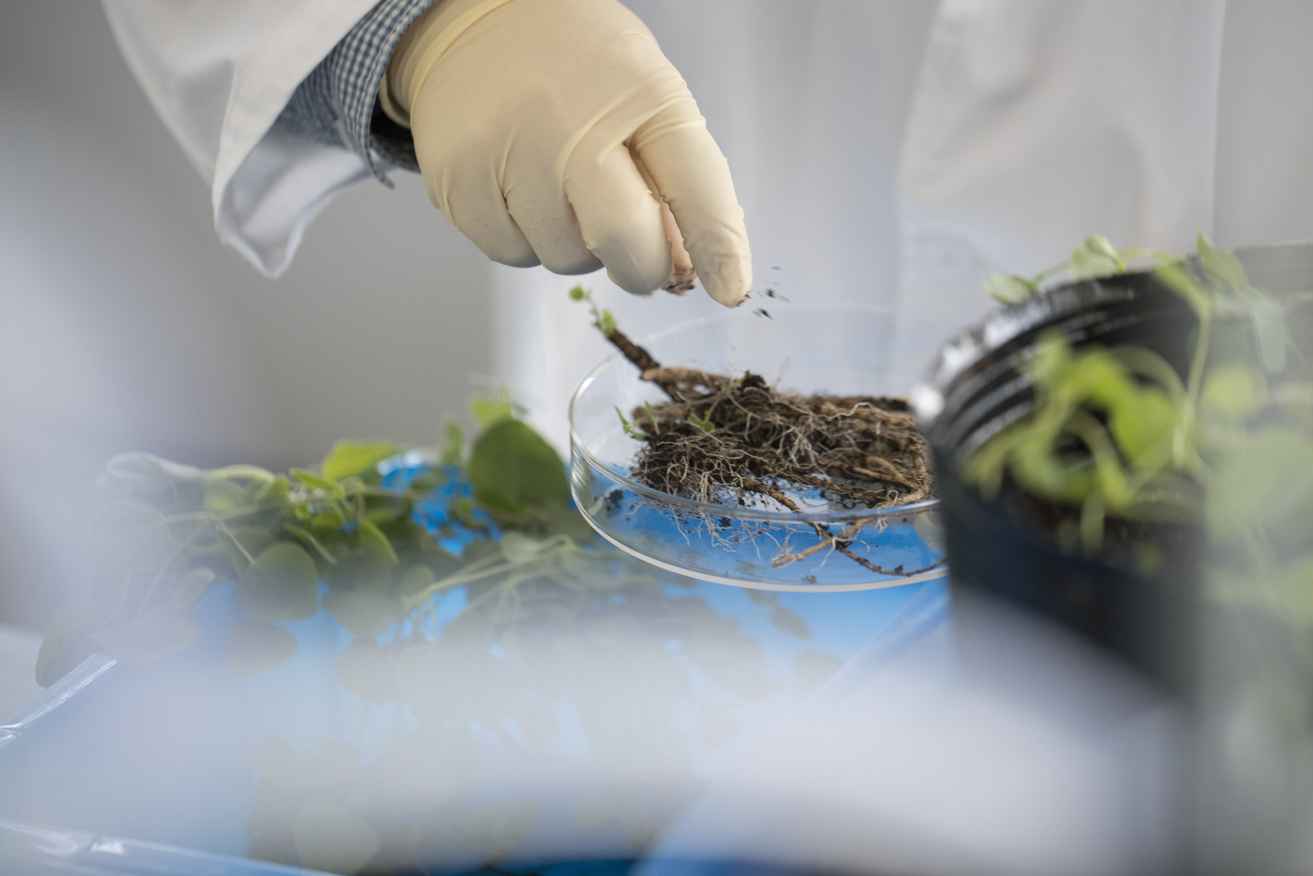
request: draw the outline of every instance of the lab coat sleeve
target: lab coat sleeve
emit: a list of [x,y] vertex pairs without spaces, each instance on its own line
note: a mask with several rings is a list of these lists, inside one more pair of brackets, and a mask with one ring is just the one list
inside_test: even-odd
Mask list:
[[387,183],[386,170],[396,165],[415,172],[419,171],[411,131],[393,122],[380,106],[379,94],[393,51],[412,23],[432,4],[432,0],[382,0],[355,26],[297,88],[275,125],[315,140],[352,149],[367,165],[381,182]]
[[105,0],[106,15],[126,60],[159,115],[210,188],[213,219],[218,236],[270,277],[287,268],[307,225],[335,193],[357,181],[382,174],[388,163],[406,164],[404,138],[384,138],[386,149],[370,133],[377,88],[393,46],[409,23],[428,6],[429,0],[301,0],[276,4],[257,0]]

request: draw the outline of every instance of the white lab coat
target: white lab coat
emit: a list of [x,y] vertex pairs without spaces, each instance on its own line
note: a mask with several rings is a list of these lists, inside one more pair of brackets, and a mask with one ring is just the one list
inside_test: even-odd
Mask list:
[[[1312,66],[1302,39],[1313,30],[1313,5],[1300,0],[1229,3],[1225,0],[901,0],[813,2],[630,0],[690,83],[731,163],[752,235],[759,286],[781,281],[794,302],[860,302],[888,308],[899,324],[899,348],[889,355],[906,381],[918,372],[936,343],[990,306],[979,285],[991,270],[1035,271],[1094,231],[1128,244],[1182,249],[1202,230],[1228,244],[1313,237],[1313,176],[1301,167],[1313,144]],[[214,3],[207,0],[107,0],[109,18],[130,65],[166,122],[210,185],[217,233],[266,272],[277,273],[289,262],[303,229],[334,192],[367,176],[361,161],[344,152],[269,136],[270,126],[296,86],[374,0]],[[566,399],[577,380],[604,351],[578,313],[562,304],[566,278],[487,266],[501,326],[494,337],[503,379],[549,433],[563,440]],[[599,276],[588,280],[637,334],[677,319],[714,314],[705,299],[626,301]],[[434,234],[454,233],[434,214]]]

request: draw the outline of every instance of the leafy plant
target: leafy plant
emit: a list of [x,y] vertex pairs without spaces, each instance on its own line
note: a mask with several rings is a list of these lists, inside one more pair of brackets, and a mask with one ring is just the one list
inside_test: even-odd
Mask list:
[[[1076,510],[1075,523],[1058,532],[1058,539],[1072,548],[1095,554],[1104,547],[1107,518],[1153,524],[1168,522],[1204,527],[1216,556],[1244,555],[1251,567],[1275,573],[1281,529],[1313,512],[1313,442],[1307,437],[1307,424],[1313,421],[1313,388],[1285,374],[1292,346],[1280,303],[1251,285],[1239,260],[1200,237],[1192,260],[1161,258],[1154,275],[1187,302],[1196,319],[1193,349],[1184,380],[1157,352],[1143,348],[1088,345],[1076,351],[1062,336],[1046,336],[1036,348],[1027,372],[1037,391],[1032,413],[1000,432],[964,463],[964,474],[987,498],[997,495],[1008,478],[1028,495]],[[1080,276],[1125,270],[1133,256],[1119,253],[1102,238],[1089,238],[1065,265],[1050,271]],[[1001,297],[1026,297],[1037,289],[1042,277],[991,279],[990,291]],[[1230,328],[1251,322],[1253,344],[1218,348],[1217,321],[1225,318]],[[1289,567],[1309,569],[1313,557],[1302,544]]]
[[[247,464],[204,470],[143,454],[126,454],[111,461],[103,479],[119,510],[124,542],[140,543],[132,562],[106,576],[114,611],[87,611],[91,617],[54,631],[44,640],[37,666],[37,682],[48,686],[95,651],[125,658],[184,646],[192,637],[191,609],[215,580],[233,580],[251,640],[278,640],[269,624],[311,616],[319,610],[321,585],[328,586],[324,604],[346,628],[362,636],[376,633],[434,592],[485,576],[506,574],[590,538],[591,533],[572,508],[562,460],[548,443],[518,417],[514,405],[504,397],[476,400],[471,413],[482,429],[467,449],[459,425],[448,425],[441,447],[429,452],[440,464],[429,473],[403,481],[388,480],[379,466],[402,449],[388,442],[338,442],[315,470],[294,468],[283,475]],[[440,488],[455,490],[445,524],[432,532],[415,522],[416,507]],[[476,550],[459,548],[472,535],[501,534],[501,542],[483,541]]]
[[1096,235],[1088,238],[1068,256],[1066,260],[1030,276],[1011,274],[995,274],[988,278],[985,289],[995,300],[1005,304],[1018,304],[1039,294],[1046,285],[1061,280],[1095,279],[1124,272],[1135,262],[1150,257],[1161,260],[1169,257],[1152,250],[1140,249],[1118,251],[1106,237]]
[[589,291],[581,285],[577,285],[569,291],[569,297],[571,301],[587,303],[593,319],[594,326],[605,336],[609,336],[615,333],[617,326],[614,316],[609,309],[598,308]]

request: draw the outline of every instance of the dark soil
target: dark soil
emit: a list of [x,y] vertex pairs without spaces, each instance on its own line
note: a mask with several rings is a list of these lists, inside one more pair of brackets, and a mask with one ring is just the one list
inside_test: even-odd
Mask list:
[[[1183,568],[1201,549],[1202,534],[1198,522],[1141,521],[1110,516],[1104,520],[1100,557],[1109,564],[1149,577],[1163,573],[1174,568]],[[1004,488],[1003,502],[1011,508],[1011,516],[1037,528],[1061,548],[1079,551],[1080,509],[1047,501],[1023,492],[1009,481]]]

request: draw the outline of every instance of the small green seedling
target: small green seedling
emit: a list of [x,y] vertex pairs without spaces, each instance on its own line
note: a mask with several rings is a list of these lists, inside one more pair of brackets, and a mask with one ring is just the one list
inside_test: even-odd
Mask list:
[[611,336],[616,332],[617,324],[613,314],[607,309],[598,308],[589,291],[581,286],[577,285],[569,290],[568,296],[572,302],[587,302],[592,316],[594,325],[605,336]]
[[686,421],[695,428],[706,434],[713,434],[716,428],[714,423],[710,418],[690,413]]
[[622,429],[627,436],[638,441],[643,441],[647,440],[647,436],[630,421],[618,407],[615,407],[616,413],[620,421]]

